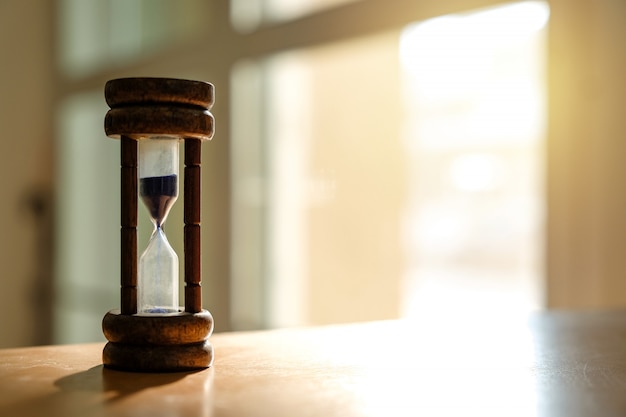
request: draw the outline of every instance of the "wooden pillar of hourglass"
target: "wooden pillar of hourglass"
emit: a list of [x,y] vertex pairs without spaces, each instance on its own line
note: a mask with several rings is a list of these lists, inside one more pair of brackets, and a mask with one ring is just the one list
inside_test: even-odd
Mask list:
[[[105,131],[108,137],[121,139],[121,292],[120,309],[108,311],[103,320],[103,332],[108,341],[103,352],[103,362],[106,367],[128,371],[151,372],[185,371],[209,367],[213,360],[213,350],[209,340],[213,327],[213,319],[210,313],[202,308],[201,288],[200,213],[200,176],[201,142],[213,138],[214,120],[209,111],[214,101],[213,85],[204,82],[164,78],[125,78],[108,81],[105,87],[105,97],[110,109],[105,118]],[[137,142],[152,136],[174,136],[184,140],[185,163],[184,174],[184,310],[172,315],[137,315],[137,219],[138,201],[137,178]]]

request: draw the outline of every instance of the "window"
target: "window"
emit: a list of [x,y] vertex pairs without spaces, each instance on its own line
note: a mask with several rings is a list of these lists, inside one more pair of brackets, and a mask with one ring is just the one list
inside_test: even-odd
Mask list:
[[[280,2],[204,2],[191,0],[172,8],[147,2],[85,2],[83,11],[63,9],[76,1],[65,0],[59,5],[75,23],[66,27],[73,35],[61,36],[62,76],[59,119],[60,135],[69,136],[64,128],[78,122],[83,138],[100,127],[101,121],[85,128],[85,111],[106,113],[96,105],[73,105],[86,97],[102,97],[103,80],[131,74],[205,79],[216,84],[216,138],[203,149],[203,282],[205,305],[216,316],[217,330],[256,328],[391,318],[416,314],[436,297],[460,308],[481,303],[474,290],[484,284],[492,290],[522,295],[519,305],[523,310],[541,304],[539,259],[541,253],[543,110],[543,31],[548,8],[542,2],[522,2],[518,7],[537,7],[545,20],[522,37],[493,42],[502,35],[461,33],[466,49],[448,49],[456,43],[444,30],[451,19],[469,31],[484,24],[471,23],[512,9],[505,8],[469,12],[449,2],[423,3],[381,0],[303,2],[301,9],[279,9]],[[59,250],[58,285],[67,287],[75,279],[94,290],[106,284],[106,308],[74,299],[65,303],[61,322],[71,315],[83,317],[77,328],[97,328],[106,309],[117,306],[118,221],[112,216],[103,223],[84,222],[85,246],[110,248],[111,267],[97,270],[87,279],[72,271],[74,259],[83,255],[66,249]],[[118,209],[111,196],[94,194],[84,204],[81,198],[59,199],[60,211],[72,200],[77,211],[91,206]],[[177,233],[179,202],[168,220],[168,237],[179,255],[183,252]],[[99,154],[98,170],[118,169],[119,161],[116,152]],[[61,334],[57,341],[89,341],[96,336],[79,330],[72,336]],[[115,176],[98,175],[106,189],[117,198]],[[87,22],[102,12],[111,24],[102,29]],[[60,236],[73,230],[68,217],[59,220]],[[194,16],[189,29],[173,16]],[[436,38],[441,56],[426,48]],[[158,23],[134,27],[127,19]],[[471,43],[482,36],[489,39],[483,48]],[[494,251],[502,251],[501,263],[494,265]],[[413,59],[427,60],[429,65],[414,65]],[[64,158],[63,164],[79,164],[72,158]],[[466,71],[448,71],[462,65]]]
[[[274,55],[234,77],[233,86],[262,80],[266,117],[254,127],[258,133],[233,131],[234,144],[257,138],[255,171],[247,162],[251,148],[235,145],[233,154],[234,224],[238,234],[233,242],[234,279],[240,289],[233,292],[233,310],[243,326],[277,326],[391,318],[418,315],[434,309],[454,312],[479,309],[524,312],[541,307],[543,191],[541,184],[545,109],[544,63],[545,25],[549,13],[546,3],[526,2],[487,10],[435,18],[371,36]],[[244,105],[249,98],[243,94],[233,108],[235,119],[250,120],[255,110]],[[263,288],[268,292],[254,303],[244,288]],[[246,239],[253,218],[257,219],[255,240]],[[256,253],[255,264],[246,262],[251,253]]]
[[526,312],[543,306],[542,284],[544,199],[543,182],[543,150],[545,138],[546,99],[545,74],[545,26],[550,11],[544,2],[524,2],[471,13],[444,16],[411,25],[404,30],[400,42],[400,54],[403,65],[403,89],[407,114],[405,135],[410,164],[410,187],[406,231],[406,239],[410,262],[405,283],[409,294],[405,306],[405,315],[419,314],[434,309],[442,309],[453,312],[474,311]]

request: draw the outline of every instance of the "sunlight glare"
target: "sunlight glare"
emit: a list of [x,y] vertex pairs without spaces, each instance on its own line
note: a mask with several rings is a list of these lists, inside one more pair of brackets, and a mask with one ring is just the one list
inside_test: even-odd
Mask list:
[[413,77],[420,80],[421,93],[432,99],[445,99],[451,95],[457,95],[463,91],[470,92],[485,85],[487,81],[487,70],[491,64],[491,50],[499,45],[506,45],[518,39],[523,39],[545,27],[549,17],[549,7],[545,2],[527,1],[475,13],[470,17],[460,14],[444,16],[417,23],[406,28],[401,35],[400,44],[400,60],[403,67]]
[[458,156],[452,161],[450,169],[450,175],[453,185],[460,190],[469,192],[490,191],[497,189],[503,182],[504,167],[502,161],[496,155],[474,153]]
[[402,90],[406,108],[405,140],[411,156],[414,182],[413,201],[407,213],[407,251],[411,254],[412,266],[406,277],[406,316],[420,315],[433,310],[529,311],[541,306],[542,288],[541,256],[543,199],[541,180],[543,173],[541,155],[546,129],[546,26],[549,16],[548,2],[525,1],[486,10],[443,16],[410,25],[402,33],[398,50],[402,71]]

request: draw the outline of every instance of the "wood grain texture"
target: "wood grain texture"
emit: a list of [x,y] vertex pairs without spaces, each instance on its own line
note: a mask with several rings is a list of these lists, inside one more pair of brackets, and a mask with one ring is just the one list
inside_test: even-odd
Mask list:
[[210,367],[213,362],[213,347],[208,340],[200,343],[172,346],[146,345],[128,345],[110,342],[106,344],[103,350],[103,363],[105,367],[124,371],[143,372],[177,372],[192,371]]
[[184,288],[185,304],[185,312],[194,313],[201,310],[202,302],[202,292],[201,285],[192,283],[186,283]]
[[184,225],[184,259],[185,281],[186,284],[201,284],[201,254],[200,250],[201,232],[200,225]]
[[110,137],[116,138],[125,135],[135,139],[139,139],[162,135],[197,138],[203,140],[210,140],[213,135],[214,117],[206,110],[192,108],[164,106],[134,106],[130,107],[115,108],[108,111],[105,117],[105,133]]
[[184,175],[184,233],[185,311],[192,313],[202,310],[201,271],[201,173],[201,141],[193,138],[185,138]]
[[211,366],[213,359],[213,352],[212,347],[208,340],[213,330],[213,319],[210,313],[205,310],[195,314],[183,313],[172,315],[155,316],[125,315],[121,314],[119,310],[112,310],[105,315],[102,324],[103,331],[108,342],[103,351],[103,364],[107,367],[126,371],[149,372],[176,372],[201,369]]
[[206,309],[194,314],[184,313],[160,316],[122,315],[119,310],[111,310],[104,316],[102,324],[103,332],[107,340],[111,342],[132,345],[182,345],[203,342],[211,336],[213,329],[213,317]]
[[167,103],[198,107],[202,109],[210,109],[214,102],[214,88],[212,84],[201,81],[166,78],[135,77],[110,80],[105,85],[105,95],[107,103],[111,108],[116,107],[140,104],[148,104]]
[[184,188],[186,191],[184,197],[184,223],[191,225],[199,225],[201,221],[201,179],[200,166],[185,166],[184,171]]
[[137,142],[126,136],[122,136],[120,145],[121,149],[121,198],[120,215],[121,219],[120,242],[121,246],[120,255],[121,273],[120,280],[121,289],[120,296],[120,305],[122,314],[128,315],[137,313],[137,216],[138,206],[137,183]]
[[551,417],[626,416],[626,397],[623,392],[626,381],[626,311],[575,313],[571,312],[541,313],[525,319],[495,314],[479,316],[467,311],[461,315],[432,314],[419,320],[393,321],[270,331],[214,334],[210,339],[216,353],[213,367],[202,371],[167,374],[137,374],[103,369],[101,364],[103,344],[53,346],[0,350],[0,415],[27,417],[44,415],[48,417],[158,415],[230,417],[292,416],[296,415],[356,417],[399,416],[547,416]]
[[118,138],[124,135],[137,140],[154,136],[165,135],[203,140],[211,140],[214,130],[214,119],[209,111],[214,101],[214,87],[209,83],[198,81],[163,78],[125,78],[108,81],[105,87],[105,98],[110,107],[105,117],[105,132],[109,137]]

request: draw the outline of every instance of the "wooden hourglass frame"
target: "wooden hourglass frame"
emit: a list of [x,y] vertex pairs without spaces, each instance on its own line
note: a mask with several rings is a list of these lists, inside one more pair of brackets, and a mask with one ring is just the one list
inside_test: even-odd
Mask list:
[[[209,110],[215,101],[213,85],[205,82],[165,78],[124,78],[107,81],[105,88],[105,99],[110,108],[105,118],[105,131],[108,137],[120,139],[121,145],[121,305],[119,310],[110,310],[103,319],[103,332],[108,341],[103,352],[103,362],[106,367],[128,371],[153,372],[186,371],[209,367],[213,360],[213,351],[209,338],[213,330],[213,319],[210,313],[202,308],[201,285],[200,184],[201,142],[213,138],[214,120]],[[138,315],[137,290],[138,282],[137,261],[138,163],[137,155],[138,141],[151,140],[156,137],[172,137],[184,142],[184,309],[175,314],[159,315]]]

